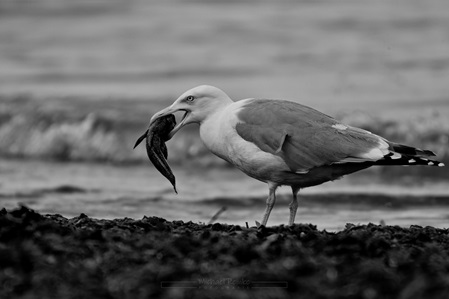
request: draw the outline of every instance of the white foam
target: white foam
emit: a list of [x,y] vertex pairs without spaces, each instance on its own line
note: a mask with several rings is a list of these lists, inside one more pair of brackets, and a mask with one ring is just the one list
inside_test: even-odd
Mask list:
[[407,162],[410,163],[416,163],[416,160],[412,159],[411,159]]
[[432,162],[428,162],[429,167],[430,166],[433,166],[435,164]]
[[445,166],[445,164],[443,163],[439,163],[438,166],[441,167]]

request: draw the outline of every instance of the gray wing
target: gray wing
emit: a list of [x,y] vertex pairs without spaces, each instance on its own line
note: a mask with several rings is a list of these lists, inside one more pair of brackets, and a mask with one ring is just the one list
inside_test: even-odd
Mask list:
[[237,133],[244,139],[255,144],[263,151],[282,157],[291,170],[295,172],[306,172],[312,168],[336,163],[374,161],[382,158],[388,151],[389,145],[386,140],[365,130],[343,125],[331,117],[309,107],[292,102],[279,100],[250,100],[238,114],[240,121],[236,126]]

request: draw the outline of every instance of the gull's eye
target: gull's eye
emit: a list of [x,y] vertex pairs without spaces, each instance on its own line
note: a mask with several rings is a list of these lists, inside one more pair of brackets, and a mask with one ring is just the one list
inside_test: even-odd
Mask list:
[[187,97],[186,100],[188,102],[193,102],[194,100],[194,96],[191,95]]

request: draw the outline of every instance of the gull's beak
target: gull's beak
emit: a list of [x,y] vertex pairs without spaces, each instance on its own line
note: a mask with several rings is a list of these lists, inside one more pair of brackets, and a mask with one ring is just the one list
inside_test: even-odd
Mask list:
[[150,126],[156,120],[161,117],[180,111],[185,111],[185,113],[182,118],[181,120],[173,129],[169,134],[168,138],[170,139],[175,135],[177,131],[183,127],[184,125],[188,123],[187,121],[189,117],[190,113],[190,111],[184,108],[179,108],[173,105],[170,106],[160,111],[153,115],[150,121]]

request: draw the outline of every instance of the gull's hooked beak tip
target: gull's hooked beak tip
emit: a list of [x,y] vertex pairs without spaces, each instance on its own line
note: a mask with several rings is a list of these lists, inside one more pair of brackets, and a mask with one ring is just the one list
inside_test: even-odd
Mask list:
[[167,109],[171,107],[169,107],[167,108],[162,110],[156,113],[151,117],[150,122],[150,124],[151,126],[154,122],[155,121],[160,118],[171,113],[168,113]]
[[178,110],[172,108],[172,106],[170,106],[156,113],[151,117],[150,122],[150,126],[158,119],[167,115],[172,114]]

